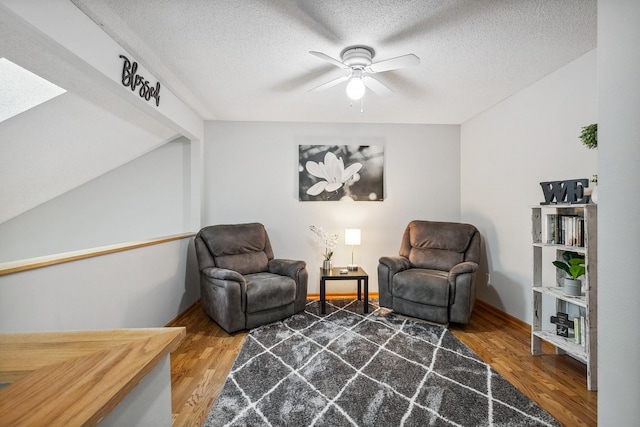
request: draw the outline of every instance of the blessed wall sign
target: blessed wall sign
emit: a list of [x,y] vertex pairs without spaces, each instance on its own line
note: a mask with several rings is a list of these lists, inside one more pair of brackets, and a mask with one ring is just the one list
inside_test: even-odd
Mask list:
[[145,77],[137,74],[138,64],[139,63],[130,61],[126,56],[120,55],[119,57],[124,60],[122,72],[122,83],[125,87],[129,87],[134,92],[137,90],[140,97],[148,101],[155,99],[156,106],[159,106],[160,100],[160,92],[161,86],[159,81],[153,87],[151,84]]
[[558,204],[581,204],[588,203],[590,198],[589,196],[584,194],[584,189],[588,187],[589,183],[588,179],[575,179],[573,180],[542,182],[540,183],[544,195],[545,201],[540,203],[541,205]]

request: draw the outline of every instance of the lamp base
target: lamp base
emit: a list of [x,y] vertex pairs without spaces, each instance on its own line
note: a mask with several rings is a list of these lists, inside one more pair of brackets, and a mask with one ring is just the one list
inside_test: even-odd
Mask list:
[[347,269],[350,271],[357,271],[359,267],[360,266],[353,264],[349,264],[351,265],[347,265]]

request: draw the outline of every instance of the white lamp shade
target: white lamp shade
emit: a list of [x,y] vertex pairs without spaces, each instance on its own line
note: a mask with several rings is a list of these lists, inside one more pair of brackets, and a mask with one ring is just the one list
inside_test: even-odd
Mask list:
[[361,230],[359,229],[346,229],[345,232],[345,244],[350,245],[360,245],[361,243]]

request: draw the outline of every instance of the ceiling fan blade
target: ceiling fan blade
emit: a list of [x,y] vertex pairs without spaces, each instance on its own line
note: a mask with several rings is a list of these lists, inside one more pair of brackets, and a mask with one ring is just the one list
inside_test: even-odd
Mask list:
[[416,66],[420,64],[420,59],[416,55],[412,54],[405,55],[390,59],[371,64],[368,68],[372,72],[376,73],[394,70],[397,69],[409,67]]
[[364,76],[363,79],[365,86],[375,93],[376,95],[381,96],[390,96],[395,92],[378,80],[370,76]]
[[347,80],[348,80],[349,76],[343,76],[323,84],[317,87],[310,90],[308,91],[311,93],[322,91],[330,88]]
[[309,53],[334,65],[340,68],[345,69],[350,69],[348,66],[337,60],[323,53],[315,51],[309,51]]

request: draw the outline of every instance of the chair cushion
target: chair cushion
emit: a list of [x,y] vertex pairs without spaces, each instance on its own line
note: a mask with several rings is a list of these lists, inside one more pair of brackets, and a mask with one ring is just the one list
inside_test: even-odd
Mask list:
[[214,259],[217,267],[232,270],[244,275],[249,274],[268,271],[268,259],[266,254],[262,251],[258,252],[252,252],[241,254],[219,256]]
[[408,226],[401,248],[400,255],[407,257],[411,263],[412,267],[448,271],[455,265],[465,260],[465,254],[476,232],[475,227],[469,224],[426,221],[412,221]]
[[393,289],[392,294],[396,297],[417,303],[443,307],[448,307],[449,303],[449,292],[448,273],[442,271],[427,269],[421,269],[413,268],[396,274],[393,278]]
[[268,261],[274,257],[266,230],[261,223],[249,223],[247,224],[216,225],[203,228],[198,234],[205,243],[215,262],[215,266],[236,271],[243,275],[248,274],[268,271]]
[[246,313],[254,313],[280,307],[294,302],[296,294],[296,283],[292,278],[270,273],[264,272],[246,275],[245,278],[247,283],[246,294]]

